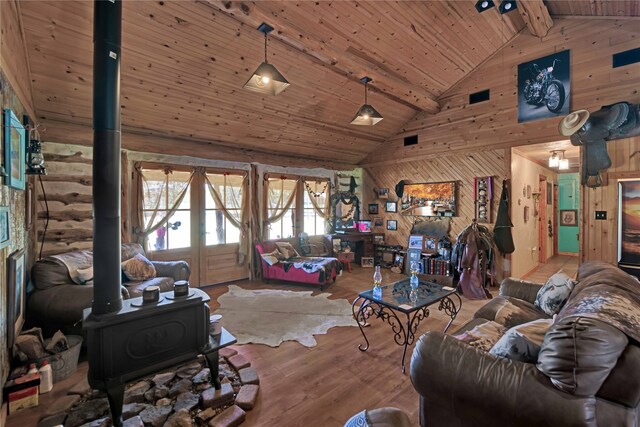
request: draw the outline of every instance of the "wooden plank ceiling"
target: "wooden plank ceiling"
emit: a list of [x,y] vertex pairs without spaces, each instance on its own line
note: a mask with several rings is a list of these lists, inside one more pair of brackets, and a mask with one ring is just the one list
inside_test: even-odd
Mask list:
[[[403,124],[423,110],[434,114],[439,108],[437,98],[517,34],[526,24],[516,15],[503,21],[496,10],[478,15],[473,1],[391,2],[378,1],[286,2],[126,1],[123,10],[122,102],[123,144],[132,149],[126,135],[152,135],[170,145],[172,138],[218,145],[303,159],[333,160],[354,165],[395,133]],[[20,2],[30,65],[36,113],[50,135],[62,143],[72,125],[92,126],[92,2],[84,1]],[[276,27],[269,43],[269,59],[290,81],[292,86],[278,97],[262,96],[241,88],[263,57],[263,37],[255,28],[263,20]],[[363,87],[358,79],[366,74],[374,79],[368,100],[386,118],[375,127],[359,127],[348,124],[363,101]]]
[[624,16],[631,17],[635,17],[640,16],[640,0],[573,0],[569,1],[565,0],[546,0],[545,2],[550,13],[555,16],[601,16],[620,17]]

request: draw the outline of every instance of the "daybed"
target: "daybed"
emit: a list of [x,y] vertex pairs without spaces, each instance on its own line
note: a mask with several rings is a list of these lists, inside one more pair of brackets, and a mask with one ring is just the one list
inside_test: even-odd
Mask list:
[[272,280],[277,280],[298,283],[304,283],[319,286],[322,291],[325,285],[331,282],[335,282],[337,276],[341,270],[340,264],[336,258],[322,257],[300,257],[298,256],[283,260],[271,265],[265,261],[262,255],[266,253],[270,253],[276,250],[278,246],[273,242],[262,242],[255,245],[256,251],[260,259],[262,267],[262,276],[264,281],[268,283]]
[[[475,318],[450,335],[432,331],[423,335],[416,344],[411,363],[411,379],[420,396],[420,420],[422,426],[532,426],[619,426],[638,427],[640,417],[640,349],[638,338],[640,331],[640,282],[617,268],[602,262],[589,262],[580,267],[576,283],[555,319],[537,307],[545,307],[535,303],[541,284],[505,279],[501,285],[500,294],[476,312]],[[528,322],[547,323],[549,330],[544,331],[539,350],[530,363],[493,355],[498,343],[487,352],[457,338],[491,321],[510,327]],[[507,347],[511,352],[519,346]]]

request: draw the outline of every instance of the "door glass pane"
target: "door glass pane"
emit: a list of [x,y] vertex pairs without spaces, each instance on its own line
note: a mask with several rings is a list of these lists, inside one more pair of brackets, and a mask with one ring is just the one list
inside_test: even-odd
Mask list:
[[240,241],[240,230],[236,227],[231,224],[231,222],[225,219],[226,233],[226,243],[239,243]]
[[[191,172],[175,171],[169,174],[168,199],[169,206],[173,206],[177,199],[180,193],[185,187],[191,175]],[[181,203],[178,207],[178,209],[190,209],[190,191],[187,190],[184,198]]]
[[190,247],[191,235],[190,211],[177,211],[169,220],[167,224],[168,244],[168,249],[174,249]]
[[205,225],[206,245],[214,245],[221,244],[225,243],[225,231],[224,233],[225,222],[224,217],[222,211],[218,210],[207,210],[206,213]]

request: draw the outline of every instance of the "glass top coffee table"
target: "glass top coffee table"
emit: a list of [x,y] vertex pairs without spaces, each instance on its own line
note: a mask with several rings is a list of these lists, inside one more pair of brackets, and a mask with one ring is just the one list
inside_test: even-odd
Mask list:
[[[444,330],[446,332],[460,310],[462,303],[461,299],[454,288],[443,286],[420,279],[418,289],[412,292],[409,282],[409,277],[382,287],[382,298],[375,298],[372,289],[360,293],[353,303],[352,308],[354,318],[357,322],[366,344],[363,348],[361,344],[357,347],[362,351],[366,351],[369,347],[369,342],[364,331],[363,327],[368,326],[367,319],[374,316],[388,323],[391,327],[394,334],[394,340],[398,345],[403,346],[402,361],[402,372],[405,373],[405,358],[408,345],[413,344],[418,326],[421,321],[429,317],[429,307],[437,304],[437,309],[448,315],[450,319]],[[457,306],[452,298],[457,299]],[[404,314],[405,320],[401,319]]]

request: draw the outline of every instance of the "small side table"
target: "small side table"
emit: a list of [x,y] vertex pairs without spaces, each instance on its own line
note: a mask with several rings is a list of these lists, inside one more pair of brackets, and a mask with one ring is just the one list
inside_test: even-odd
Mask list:
[[211,373],[211,379],[216,390],[221,390],[221,384],[219,378],[219,350],[223,348],[236,343],[237,339],[222,326],[220,335],[213,335],[209,334],[209,343],[201,350],[205,357]]
[[346,265],[347,270],[351,273],[352,272],[351,268],[350,263],[355,260],[355,252],[339,252],[338,251],[337,256],[338,261],[342,263],[344,269],[344,265]]

